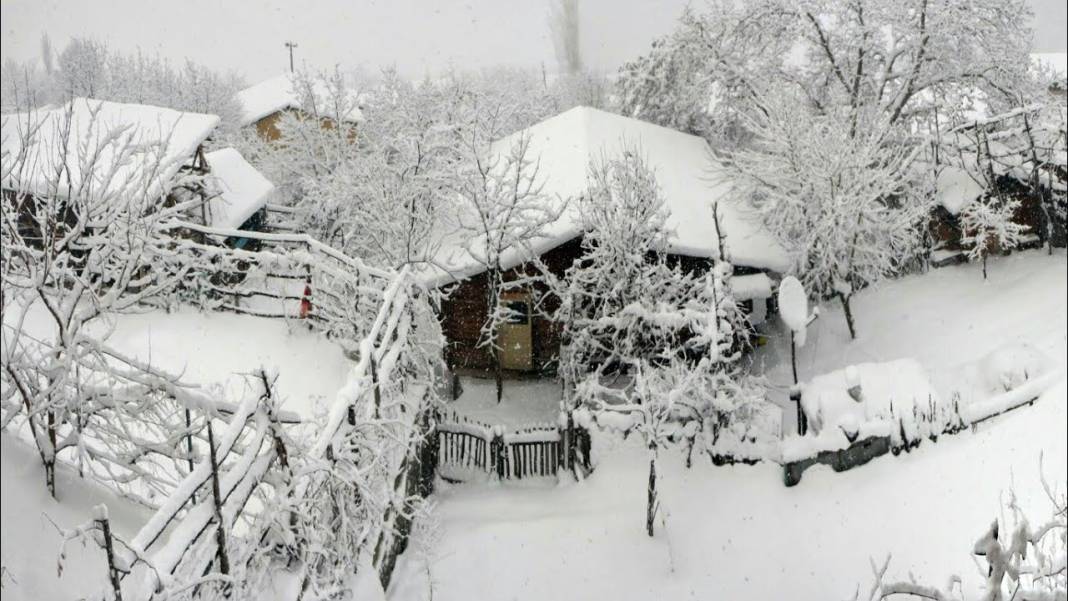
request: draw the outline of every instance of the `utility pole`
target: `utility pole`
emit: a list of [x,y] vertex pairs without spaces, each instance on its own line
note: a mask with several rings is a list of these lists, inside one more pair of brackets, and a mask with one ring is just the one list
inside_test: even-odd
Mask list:
[[290,41],[284,42],[288,50],[289,54],[289,64],[291,74],[294,70],[294,64],[293,51],[297,46],[297,44]]

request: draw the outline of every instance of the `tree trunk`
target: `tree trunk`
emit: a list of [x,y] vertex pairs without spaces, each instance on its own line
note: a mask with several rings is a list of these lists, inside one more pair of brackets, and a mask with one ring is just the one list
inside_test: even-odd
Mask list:
[[503,395],[503,372],[499,354],[494,351],[494,361],[495,379],[496,395],[498,404],[501,403]]
[[[852,294],[841,294],[840,292],[839,297],[844,310],[844,314],[851,338],[855,340],[856,334],[855,323],[850,304]],[[796,379],[796,373],[795,375],[795,381]]]
[[791,330],[790,340],[791,344],[791,361],[793,380],[795,385],[798,384],[798,376],[796,356],[796,352],[795,333]]
[[108,563],[109,575],[109,579],[114,595],[114,601],[122,601],[120,578],[120,573],[116,565],[112,535],[108,518],[105,517],[97,520],[100,525]]
[[44,462],[45,477],[48,490],[51,497],[58,500],[56,494],[55,471],[56,459],[57,437],[54,411],[49,410],[47,413],[47,436],[49,447],[47,458]]
[[987,254],[985,251],[982,256],[982,270],[984,282],[987,278]]
[[648,484],[647,493],[647,507],[646,526],[648,537],[654,536],[654,522],[657,509],[656,476],[656,461],[655,448],[652,448],[653,453],[650,459]]
[[210,415],[207,424],[208,430],[210,463],[212,475],[212,492],[215,518],[217,526],[216,532],[217,552],[220,573],[229,575],[229,560],[226,545],[226,537],[225,526],[222,509],[222,503],[218,470],[218,463]]

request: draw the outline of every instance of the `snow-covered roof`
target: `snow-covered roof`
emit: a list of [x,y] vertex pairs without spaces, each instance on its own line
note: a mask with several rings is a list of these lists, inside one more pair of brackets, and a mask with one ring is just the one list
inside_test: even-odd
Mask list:
[[935,184],[935,200],[952,214],[956,215],[967,206],[981,197],[986,190],[983,174],[989,166],[997,176],[1010,174],[1025,182],[1030,174],[1025,167],[1021,153],[1000,142],[990,141],[983,146],[988,146],[993,160],[988,160],[984,155],[982,159],[974,152],[964,152],[959,156],[949,158],[950,164],[941,166]]
[[[62,106],[2,116],[2,150],[4,173],[3,187],[44,196],[66,196],[68,187],[79,188],[93,186],[91,193],[101,197],[122,191],[148,192],[148,198],[164,191],[179,168],[186,163],[219,123],[219,116],[206,114],[188,113],[160,107],[77,98]],[[91,163],[92,172],[81,172]]]
[[[303,109],[302,97],[297,88],[293,74],[286,73],[263,81],[237,93],[236,97],[242,109],[241,125],[248,125],[277,112],[288,109]],[[341,100],[344,105],[340,110],[340,121],[354,123],[363,122],[360,97],[355,90],[348,89]],[[311,80],[316,102],[330,103],[335,95],[326,81],[321,78]],[[320,109],[325,114],[333,111]]]
[[731,291],[735,300],[739,301],[743,301],[755,299],[766,299],[772,297],[772,283],[769,277],[762,272],[751,274],[733,276],[730,280]]
[[944,166],[936,178],[936,201],[951,214],[956,215],[967,206],[982,196],[985,191],[984,187],[966,170],[956,166]]
[[[498,141],[491,146],[491,154],[505,155],[522,137],[529,137],[528,158],[537,162],[542,191],[556,206],[568,203],[560,218],[546,228],[544,238],[531,245],[533,251],[541,254],[581,234],[581,221],[574,201],[588,190],[588,169],[591,161],[618,155],[626,149],[640,152],[657,177],[668,211],[669,253],[698,257],[717,257],[719,244],[713,216],[713,201],[718,201],[720,220],[731,260],[736,264],[785,272],[790,262],[785,251],[762,226],[757,215],[728,196],[728,186],[712,172],[711,153],[705,139],[639,120],[587,107],[576,107]],[[477,274],[481,269],[465,249],[471,240],[460,235],[447,240],[436,260],[456,278]],[[507,257],[509,266],[520,264],[531,257],[517,256]]]
[[211,176],[220,194],[208,202],[208,225],[215,227],[236,229],[246,222],[255,212],[264,207],[274,192],[275,186],[241,156],[235,148],[225,148],[205,154],[205,158],[211,171]]

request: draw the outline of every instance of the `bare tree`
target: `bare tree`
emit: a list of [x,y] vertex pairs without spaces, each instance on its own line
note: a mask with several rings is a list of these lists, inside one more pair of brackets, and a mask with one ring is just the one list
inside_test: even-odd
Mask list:
[[[117,447],[93,448],[80,437],[84,429],[98,418],[94,413],[138,407],[149,412],[160,393],[173,394],[180,387],[173,379],[127,358],[103,344],[108,314],[127,311],[173,289],[185,274],[159,269],[159,257],[166,253],[155,227],[177,209],[164,209],[164,201],[175,180],[196,175],[182,175],[174,170],[176,158],[167,154],[167,134],[161,143],[148,143],[128,127],[118,127],[100,116],[101,104],[83,99],[49,111],[4,115],[2,177],[3,186],[2,259],[4,278],[2,375],[5,385],[3,426],[19,419],[28,429],[43,462],[48,490],[54,497],[57,454],[72,449],[79,460],[106,457],[118,460]],[[119,445],[130,434],[121,423],[105,420],[104,436]]]
[[532,246],[544,233],[544,229],[558,218],[564,208],[564,203],[558,202],[542,192],[543,181],[536,158],[530,155],[530,137],[521,136],[499,142],[491,149],[477,127],[469,133],[464,141],[465,159],[457,178],[458,202],[458,235],[465,238],[464,253],[484,271],[486,315],[482,323],[478,347],[487,349],[493,362],[498,402],[503,395],[503,378],[498,337],[499,330],[513,315],[501,295],[510,290],[530,289],[537,275],[524,272],[507,273],[511,269],[538,257]]

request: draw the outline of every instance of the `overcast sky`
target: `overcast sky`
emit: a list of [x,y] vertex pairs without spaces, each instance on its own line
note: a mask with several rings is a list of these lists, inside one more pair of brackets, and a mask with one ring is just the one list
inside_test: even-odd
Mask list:
[[[105,40],[115,49],[156,51],[176,61],[188,57],[215,68],[237,70],[252,83],[287,69],[286,39],[297,43],[296,61],[317,68],[361,66],[370,69],[393,63],[410,76],[439,72],[448,66],[477,67],[503,64],[555,66],[547,22],[549,0],[319,0],[314,2],[227,0],[189,0],[158,2],[154,0],[2,0],[2,57],[23,60],[39,57],[40,37],[47,30],[55,48],[62,48],[71,36],[89,36]],[[653,38],[668,31],[687,0],[580,0],[582,42],[586,63],[597,69],[614,70],[623,62],[646,51]],[[1068,14],[1064,0],[1029,0],[1038,16],[1035,25],[1035,51],[1065,51]]]

